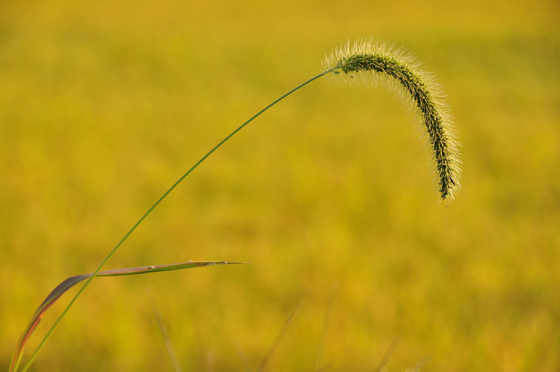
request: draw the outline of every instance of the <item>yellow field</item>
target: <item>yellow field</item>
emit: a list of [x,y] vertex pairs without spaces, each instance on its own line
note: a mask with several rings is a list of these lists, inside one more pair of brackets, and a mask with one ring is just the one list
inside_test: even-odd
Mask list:
[[[0,2],[0,258],[0,370],[7,370],[15,343],[36,307],[59,282],[69,276],[92,271],[158,197],[194,163],[236,127],[278,97],[320,72],[323,56],[344,41],[372,37],[403,45],[423,61],[445,89],[459,130],[464,163],[463,190],[448,207],[439,202],[431,167],[419,126],[398,98],[381,87],[337,87],[322,79],[295,93],[244,129],[185,180],[139,228],[108,263],[106,269],[199,260],[250,260],[251,265],[209,268],[125,278],[101,278],[93,282],[53,334],[32,367],[36,371],[173,371],[151,309],[150,298],[158,306],[185,371],[245,371],[256,368],[298,301],[306,300],[270,361],[268,371],[314,371],[317,363],[332,371],[374,371],[394,338],[401,339],[386,368],[402,372],[428,357],[427,371],[559,371],[560,367],[560,33],[560,7],[556,1],[476,1],[454,6],[450,2],[300,1],[267,2],[247,1],[61,1]],[[67,302],[70,295],[48,313],[29,346],[24,361]]]

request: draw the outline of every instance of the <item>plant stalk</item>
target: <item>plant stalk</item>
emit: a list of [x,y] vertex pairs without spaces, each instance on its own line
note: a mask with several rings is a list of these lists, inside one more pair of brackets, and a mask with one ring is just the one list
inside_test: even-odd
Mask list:
[[[23,367],[22,372],[26,372],[47,340],[59,323],[82,293],[106,263],[115,253],[119,248],[144,220],[186,177],[222,145],[248,124],[270,108],[285,98],[306,85],[319,78],[341,67],[336,66],[321,73],[298,86],[271,103],[248,120],[236,129],[213,148],[196,163],[173,184],[149,209],[126,234],[104,259],[94,272],[92,276],[88,279],[73,298],[52,326],[34,351],[26,365]],[[9,370],[16,371],[20,361],[17,361],[15,368]]]

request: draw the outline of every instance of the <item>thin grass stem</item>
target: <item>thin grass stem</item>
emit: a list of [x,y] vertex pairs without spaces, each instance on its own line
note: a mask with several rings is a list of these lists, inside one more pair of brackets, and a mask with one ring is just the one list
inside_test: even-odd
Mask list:
[[332,287],[330,295],[327,303],[325,307],[325,314],[318,348],[315,363],[315,371],[320,371],[323,366],[323,356],[327,335],[331,317],[338,288],[338,284],[334,283]]
[[168,333],[167,328],[164,323],[163,318],[155,302],[154,297],[150,290],[147,287],[146,291],[147,291],[149,301],[151,305],[155,320],[156,320],[159,330],[162,336],[169,356],[175,371],[176,372],[184,372],[181,366],[176,352],[173,344],[170,338]]
[[269,363],[272,356],[280,344],[288,328],[304,303],[303,298],[296,306],[293,310],[290,315],[286,320],[282,328],[274,340],[265,356],[257,369],[257,372],[264,372]]
[[236,129],[213,148],[196,163],[173,184],[148,210],[126,234],[104,259],[94,272],[92,276],[86,281],[61,314],[54,323],[31,356],[27,364],[23,367],[22,372],[26,372],[45,343],[62,319],[101,269],[127,239],[153,210],[195,169],[220,147],[244,127],[270,108],[285,98],[306,85],[334,70],[335,69],[329,69],[308,80],[277,99],[256,114]]
[[380,372],[382,371],[394,352],[400,341],[400,340],[399,336],[393,340],[391,344],[385,353],[379,364],[374,371],[376,372]]

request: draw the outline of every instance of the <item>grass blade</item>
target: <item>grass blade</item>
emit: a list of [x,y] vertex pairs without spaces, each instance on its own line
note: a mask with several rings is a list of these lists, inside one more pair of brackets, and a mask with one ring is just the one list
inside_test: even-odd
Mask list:
[[244,368],[245,372],[252,372],[254,371],[250,364],[246,354],[245,353],[239,346],[232,336],[230,336],[230,339],[238,357],[239,357],[240,361]]
[[331,291],[328,301],[325,308],[325,315],[318,348],[316,357],[315,366],[315,372],[319,371],[323,369],[323,363],[322,359],[328,330],[333,309],[338,287],[338,285],[334,284]]
[[379,364],[375,370],[377,372],[381,372],[384,368],[387,363],[394,352],[400,341],[400,338],[395,338],[384,355],[382,359]]
[[[26,343],[40,322],[45,313],[63,294],[80,282],[91,277],[95,273],[89,273],[70,277],[66,279],[53,289],[40,306],[38,307],[24,331],[20,337],[13,355],[9,370],[9,372],[16,372]],[[246,262],[211,261],[207,262],[203,261],[199,262],[194,262],[190,262],[150,266],[144,266],[129,268],[116,269],[98,272],[96,276],[101,277],[135,275],[159,272],[179,270],[201,267],[218,265],[241,264]]]
[[150,290],[147,289],[148,296],[152,309],[154,316],[161,334],[164,340],[165,345],[169,356],[174,368],[175,372],[183,372],[182,368],[179,361],[173,344],[168,334],[167,328],[164,324],[162,316],[157,307],[154,300]]
[[301,300],[294,309],[290,315],[287,319],[279,333],[276,337],[273,343],[270,347],[267,353],[261,362],[256,372],[264,372],[272,356],[279,345],[288,328],[292,322],[296,314],[297,314],[305,301]]

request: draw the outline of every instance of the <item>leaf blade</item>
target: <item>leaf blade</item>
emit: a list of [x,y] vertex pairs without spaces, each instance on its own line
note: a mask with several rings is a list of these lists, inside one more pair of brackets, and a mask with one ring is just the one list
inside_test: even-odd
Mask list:
[[[46,311],[66,292],[80,282],[91,277],[94,273],[90,273],[73,276],[68,278],[63,281],[53,289],[37,309],[19,339],[10,364],[9,372],[16,372],[18,368],[25,346],[30,337],[37,327]],[[240,264],[245,264],[248,262],[232,261],[187,261],[189,262],[170,264],[125,268],[102,271],[97,273],[96,277],[108,277],[134,275],[172,271],[202,267],[210,266]]]

